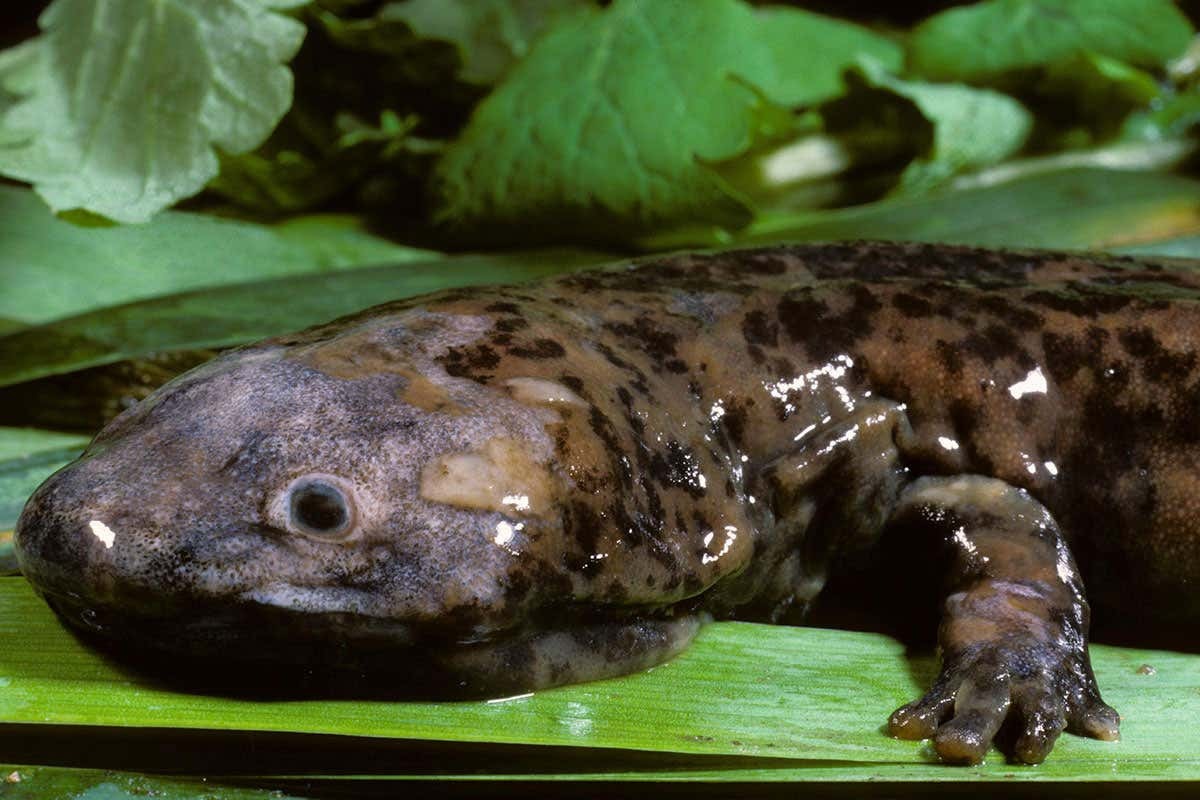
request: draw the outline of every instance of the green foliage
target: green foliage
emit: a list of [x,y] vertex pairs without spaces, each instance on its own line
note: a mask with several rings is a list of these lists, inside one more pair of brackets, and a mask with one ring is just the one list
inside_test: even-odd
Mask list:
[[[828,129],[833,133],[861,139],[878,129],[883,119],[910,119],[927,130],[917,132],[912,125],[906,127],[903,140],[915,146],[912,160],[899,175],[898,192],[921,193],[940,184],[956,174],[998,163],[1020,150],[1032,128],[1033,118],[1017,101],[1002,93],[956,84],[941,84],[902,80],[891,75],[876,62],[867,61],[859,68],[848,95],[822,109]],[[895,109],[896,104],[909,105],[912,109]]]
[[[1014,176],[1001,176],[994,182],[922,196],[903,196],[876,203],[833,211],[786,213],[763,216],[734,239],[719,229],[692,227],[662,234],[641,242],[646,249],[756,245],[787,241],[831,241],[857,239],[938,242],[1009,248],[1035,247],[1092,250],[1143,246],[1161,240],[1178,239],[1196,231],[1200,212],[1200,181],[1176,175],[1094,167],[1069,167],[1043,171],[1031,165],[1027,172],[1016,168]],[[1173,254],[1200,258],[1200,246],[1186,253],[1178,249]]]
[[1103,4],[1090,0],[987,0],[969,6],[947,10],[923,22],[913,32],[909,46],[910,67],[916,74],[938,81],[992,82],[1011,72],[1045,66],[1074,58],[1088,51],[1137,66],[1159,67],[1186,49],[1194,30],[1171,0],[1104,0]]
[[[432,241],[449,250],[467,245],[650,241],[685,226],[714,226],[727,238],[782,213],[880,200],[891,192],[920,197],[1011,157],[1077,151],[1114,142],[1189,137],[1196,119],[1191,25],[1170,0],[987,0],[934,15],[904,37],[790,7],[737,0],[621,0],[603,5],[590,0],[320,0],[218,0],[194,14],[179,0],[160,2],[143,14],[144,0],[54,0],[42,19],[43,35],[0,54],[0,173],[29,181],[75,224],[96,225],[99,217],[138,221],[205,187],[200,209],[278,219],[327,209],[363,214],[383,233]],[[757,179],[755,162],[781,152],[822,153],[824,161],[781,182]]]
[[228,347],[323,322],[378,303],[452,287],[493,283],[514,283],[546,277],[601,262],[606,256],[584,251],[551,251],[455,257],[326,273],[314,273],[189,291],[91,311],[0,336],[0,387],[166,351]]
[[297,218],[270,227],[188,212],[166,212],[145,225],[83,228],[49,215],[29,190],[0,185],[0,316],[29,323],[39,323],[91,309],[196,288],[298,274],[331,271],[362,264],[397,263],[435,257],[430,251],[401,246],[363,232],[357,220],[332,216]]
[[1200,90],[1193,88],[1185,92],[1175,95],[1151,110],[1141,111],[1129,117],[1124,126],[1124,136],[1133,139],[1150,139],[1155,140],[1181,136],[1193,131],[1200,122]]
[[31,182],[53,210],[83,209],[118,221],[139,222],[203,188],[219,171],[214,146],[235,154],[252,149],[264,140],[291,103],[291,75],[283,64],[295,54],[305,31],[297,21],[278,15],[256,0],[213,0],[199,4],[175,0],[116,2],[109,0],[56,0],[41,17],[42,37],[25,46],[13,73],[1,78],[7,91],[24,97],[7,108],[0,122],[0,173]]
[[75,458],[88,441],[88,437],[26,428],[0,428],[0,575],[15,573],[16,565],[12,550],[11,532],[24,503],[42,481],[59,468]]
[[419,37],[449,41],[458,47],[462,63],[460,74],[463,80],[480,84],[494,84],[517,62],[526,55],[534,39],[561,16],[580,9],[593,7],[593,0],[406,0],[386,4],[377,17],[404,21]]
[[608,9],[575,15],[551,29],[476,111],[462,136],[448,149],[437,170],[443,220],[458,230],[484,229],[493,238],[539,237],[538,230],[566,231],[584,238],[613,238],[691,219],[737,227],[750,220],[750,212],[702,162],[728,159],[790,132],[785,107],[819,102],[840,92],[842,71],[860,53],[870,53],[893,65],[900,59],[896,46],[859,28],[784,8],[761,13],[732,0],[645,3],[619,0]]
[[[0,579],[0,640],[20,644],[0,650],[0,720],[6,723],[61,726],[62,736],[91,726],[213,731],[208,741],[219,741],[220,732],[258,731],[258,763],[279,759],[269,744],[268,731],[356,735],[359,750],[381,749],[376,757],[353,759],[348,749],[333,749],[285,769],[292,775],[344,774],[348,758],[361,765],[358,777],[419,775],[526,777],[703,780],[922,780],[1167,779],[1194,776],[1199,768],[1191,705],[1178,699],[1192,693],[1200,678],[1200,658],[1170,652],[1094,647],[1093,663],[1107,700],[1123,713],[1123,741],[1113,744],[1064,734],[1047,763],[1035,768],[1010,766],[995,752],[984,766],[961,771],[934,763],[924,744],[890,739],[880,731],[889,711],[922,691],[935,666],[930,656],[908,657],[899,643],[880,635],[730,622],[708,626],[685,654],[642,674],[487,702],[395,702],[387,699],[295,700],[172,691],[106,660],[68,634],[22,579]],[[385,740],[426,741],[435,755],[437,742],[488,743],[498,750],[450,750],[443,756],[386,757]],[[155,769],[177,772],[186,755],[165,755]],[[515,758],[507,744],[541,748],[526,758]],[[585,749],[594,756],[582,761],[564,747]],[[220,774],[222,764],[205,760],[209,774]],[[78,695],[81,681],[87,686],[86,703]]]

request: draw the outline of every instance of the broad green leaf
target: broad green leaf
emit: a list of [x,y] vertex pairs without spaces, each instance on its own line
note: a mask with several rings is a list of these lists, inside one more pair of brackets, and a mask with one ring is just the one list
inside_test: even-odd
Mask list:
[[461,138],[450,146],[435,172],[441,222],[471,235],[495,239],[562,239],[570,237],[617,240],[670,222],[705,221],[736,228],[749,220],[748,210],[702,162],[723,161],[788,132],[792,123],[783,108],[819,102],[842,92],[841,71],[860,55],[873,55],[889,66],[898,62],[898,49],[890,41],[853,26],[794,9],[755,10],[737,0],[665,0],[653,3],[619,0],[605,10],[583,11],[554,25],[476,110]]
[[435,257],[432,252],[400,246],[365,233],[353,218],[328,216],[294,219],[274,227],[185,212],[166,212],[144,226],[83,228],[52,217],[29,190],[0,185],[0,317],[28,323],[38,323],[91,309],[189,289],[302,273],[329,271],[364,264],[394,263]]
[[458,47],[462,60],[461,78],[467,81],[488,85],[494,84],[518,61],[527,53],[534,39],[560,16],[578,9],[595,6],[593,0],[404,0],[386,4],[378,14],[379,18],[404,21],[420,37],[450,41]]
[[[0,727],[0,741],[37,725],[55,725],[56,763],[63,763],[61,741],[105,727],[115,737],[132,728],[155,728],[159,738],[189,730],[208,730],[204,775],[221,775],[218,744],[238,731],[255,731],[256,775],[271,767],[297,775],[343,775],[353,763],[356,776],[493,774],[513,778],[531,774],[569,780],[576,774],[691,780],[843,779],[962,780],[966,775],[1005,780],[1079,777],[1110,780],[1200,776],[1192,697],[1200,681],[1200,657],[1169,652],[1105,647],[1093,647],[1093,664],[1106,698],[1123,713],[1122,742],[1112,744],[1064,734],[1047,763],[1039,768],[1013,767],[995,753],[984,767],[960,770],[930,764],[926,745],[889,739],[880,729],[889,711],[924,690],[934,667],[928,655],[910,659],[900,644],[877,634],[735,623],[709,625],[682,656],[644,673],[487,702],[434,702],[221,696],[200,691],[176,693],[97,654],[66,632],[22,578],[0,579]],[[265,734],[274,731],[366,737],[346,742],[328,738],[289,765]],[[407,758],[389,758],[388,740],[542,746],[540,759],[513,748],[434,748],[424,759],[410,746]],[[191,747],[160,751],[158,770],[178,772],[203,740],[194,734]],[[244,748],[225,745],[223,760],[245,764]],[[659,761],[630,751],[693,756]],[[294,738],[276,748],[305,746]]]
[[998,92],[956,84],[936,84],[902,79],[888,73],[877,61],[865,60],[846,74],[847,94],[820,107],[803,118],[812,129],[792,141],[773,148],[760,149],[727,162],[709,165],[736,191],[761,212],[835,205],[852,185],[853,176],[864,176],[879,187],[872,190],[874,197],[884,193],[891,184],[892,193],[923,193],[960,173],[992,166],[1019,151],[1033,126],[1032,116],[1015,100]]
[[859,129],[858,139],[866,139],[872,128],[877,136],[883,120],[902,117],[902,112],[889,112],[886,107],[899,102],[915,107],[917,117],[924,120],[928,132],[909,130],[901,132],[914,147],[927,142],[901,174],[897,191],[910,194],[924,192],[961,172],[992,165],[1014,154],[1022,147],[1033,125],[1032,116],[1016,101],[1004,94],[959,84],[940,84],[904,80],[889,74],[877,62],[865,61],[856,73],[850,93],[822,110],[835,135],[847,127]]
[[292,79],[285,65],[300,47],[304,26],[255,0],[154,0],[54,0],[39,20],[43,33],[33,50],[38,62],[35,75],[23,80],[24,99],[8,108],[0,120],[0,173],[32,183],[53,210],[83,209],[121,222],[142,222],[183,198],[198,192],[219,170],[215,148],[234,154],[252,149],[265,139],[291,103]]
[[914,30],[909,41],[909,67],[916,74],[936,81],[990,82],[1010,72],[1045,66],[1089,51],[1137,66],[1159,67],[1185,50],[1193,33],[1192,25],[1170,0],[1039,0],[988,0],[968,6],[950,9],[928,19]]
[[[0,461],[6,464],[28,458],[39,453],[62,450],[79,451],[87,442],[87,438],[71,434],[27,428],[0,428]],[[0,514],[0,527],[4,526],[6,518]]]
[[1200,181],[1178,175],[1130,170],[1087,167],[1040,173],[964,189],[948,189],[925,196],[902,197],[845,209],[764,216],[736,237],[700,228],[686,229],[642,240],[641,245],[648,249],[666,249],[687,246],[738,246],[786,242],[858,239],[939,242],[999,247],[1034,247],[1095,250],[1150,243],[1200,233]]
[[161,352],[226,347],[299,329],[387,301],[451,287],[481,284],[514,283],[553,275],[605,260],[608,256],[594,252],[554,251],[455,257],[397,265],[302,275],[195,290],[93,311],[0,336],[0,387]]
[[[36,39],[32,39],[7,49],[0,51],[0,115],[20,100],[22,96],[31,92],[36,84],[41,58],[40,48],[42,43]],[[0,146],[6,143],[4,130],[0,127]]]
[[0,575],[13,573],[17,570],[12,549],[12,529],[26,500],[43,480],[59,468],[74,459],[87,443],[89,437],[25,428],[0,428]]
[[1194,259],[1200,260],[1200,235],[1194,235],[1112,248],[1113,252],[1132,255],[1137,255]]

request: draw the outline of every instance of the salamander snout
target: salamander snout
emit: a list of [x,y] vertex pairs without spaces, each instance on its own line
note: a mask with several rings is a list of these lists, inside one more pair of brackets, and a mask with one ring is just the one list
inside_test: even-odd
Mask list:
[[18,521],[15,532],[15,547],[19,564],[24,575],[43,592],[72,597],[94,594],[100,586],[111,583],[111,559],[108,555],[116,543],[115,521],[96,512],[97,490],[75,466],[61,471],[44,483],[27,503]]

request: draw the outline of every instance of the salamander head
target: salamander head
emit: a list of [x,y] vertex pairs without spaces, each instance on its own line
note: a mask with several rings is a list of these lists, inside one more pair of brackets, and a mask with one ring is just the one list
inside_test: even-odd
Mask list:
[[451,646],[496,639],[524,623],[550,590],[567,580],[553,555],[561,521],[554,515],[563,480],[549,462],[554,448],[546,429],[558,412],[514,397],[514,391],[449,376],[433,359],[449,340],[472,334],[470,318],[413,311],[339,332],[326,329],[229,353],[179,378],[113,421],[78,460],[49,479],[30,500],[19,521],[15,543],[23,572],[69,624],[113,638],[186,654],[218,653],[232,647],[246,657],[278,658],[277,647],[299,647],[304,659],[342,658],[318,652],[332,643],[340,650],[435,642]]

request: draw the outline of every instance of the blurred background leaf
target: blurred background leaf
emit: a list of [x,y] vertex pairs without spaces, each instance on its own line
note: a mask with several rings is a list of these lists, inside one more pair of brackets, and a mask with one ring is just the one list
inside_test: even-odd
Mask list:
[[0,386],[162,352],[226,347],[302,328],[383,302],[452,287],[494,283],[516,283],[554,275],[606,260],[606,255],[587,251],[546,251],[472,256],[463,255],[391,266],[369,267],[294,276],[194,290],[91,311],[40,325],[22,328],[0,338]]
[[297,218],[280,225],[266,226],[188,212],[168,212],[141,226],[81,227],[49,215],[31,191],[0,184],[0,316],[27,323],[39,323],[91,309],[179,291],[289,275],[331,271],[364,264],[398,263],[437,256],[429,251],[402,246],[365,233],[354,219],[339,217]]
[[509,241],[571,236],[585,240],[620,240],[647,229],[695,218],[737,228],[751,219],[749,209],[700,162],[725,160],[791,132],[786,107],[819,102],[841,93],[841,73],[860,55],[871,55],[887,66],[897,67],[902,53],[893,43],[866,30],[796,10],[779,8],[757,11],[732,0],[649,4],[618,0],[608,9],[571,16],[545,35],[476,111],[461,136],[446,152],[436,174],[442,222],[475,238]]
[[144,9],[134,4],[105,2],[101,10],[93,0],[58,0],[41,15],[42,35],[21,51],[27,56],[15,64],[0,61],[4,91],[21,96],[0,115],[0,172],[32,183],[53,210],[83,209],[119,221],[140,222],[201,189],[219,170],[214,145],[234,154],[259,146],[292,103],[292,81],[286,65],[300,46],[305,27],[253,0],[214,0],[201,4],[164,0]]
[[790,241],[824,241],[858,239],[940,242],[1001,247],[1036,247],[1096,250],[1154,242],[1200,232],[1200,181],[1174,174],[1085,167],[1037,171],[1015,177],[1004,176],[998,183],[951,190],[915,197],[897,197],[886,201],[846,209],[765,215],[734,237],[719,229],[687,228],[642,241],[645,248],[654,250],[691,246],[737,246]]
[[90,437],[28,428],[0,428],[0,575],[15,574],[17,570],[12,548],[12,532],[23,505],[39,484],[55,471],[76,458]]
[[1102,6],[1090,0],[989,0],[945,11],[916,26],[909,45],[911,70],[929,79],[990,84],[1010,74],[1073,59],[1088,51],[1136,66],[1158,67],[1185,51],[1193,32],[1190,23],[1171,0],[1105,0]]

